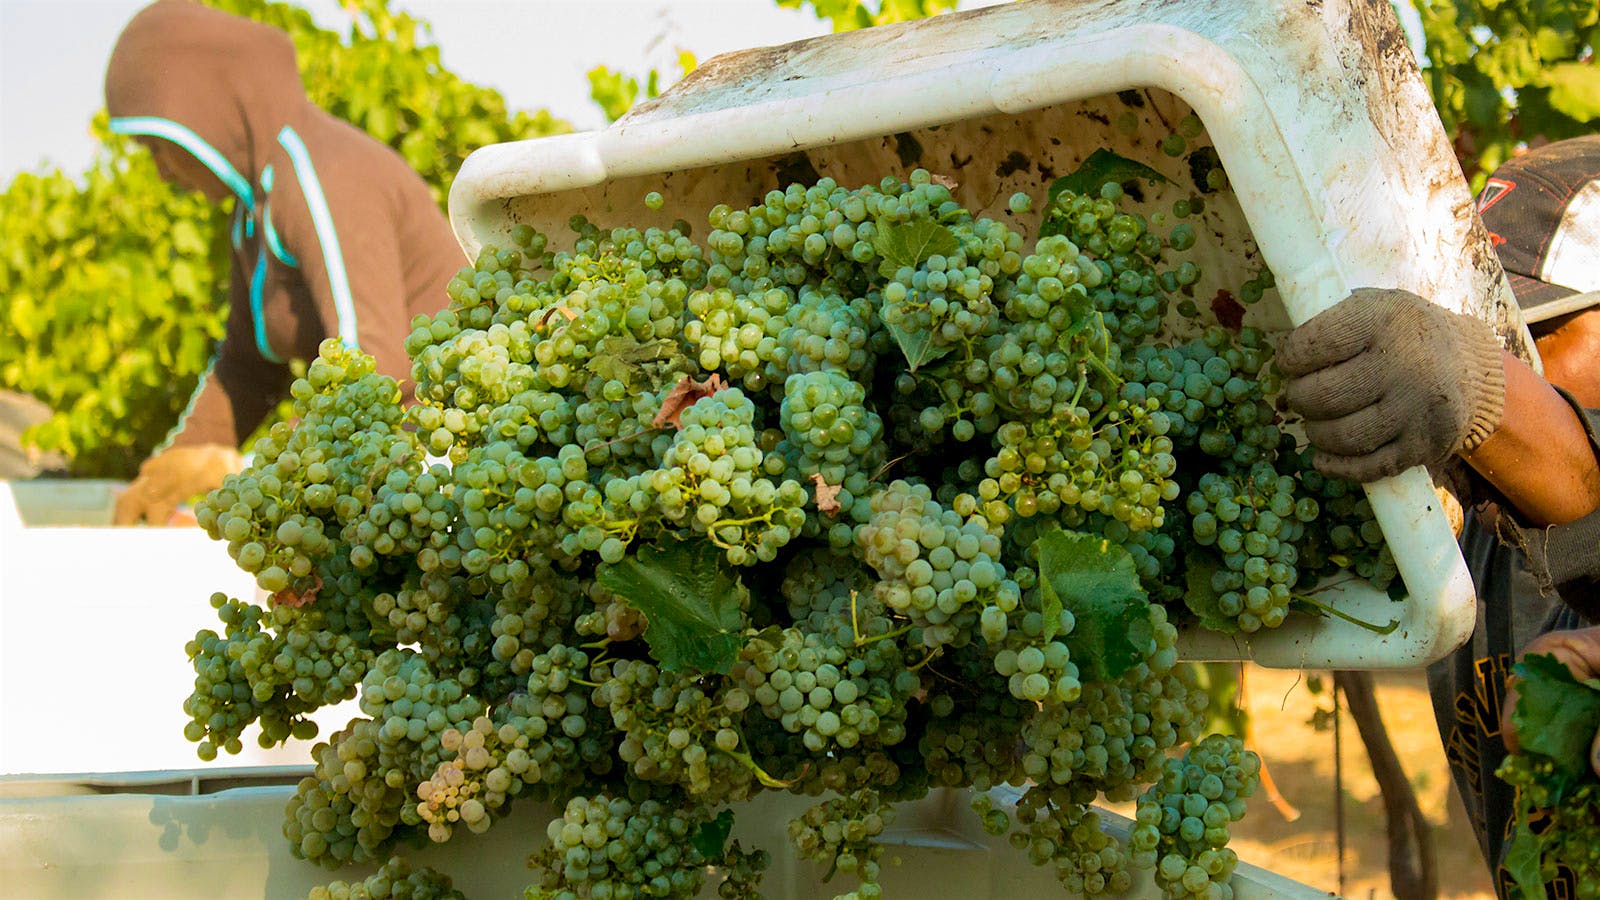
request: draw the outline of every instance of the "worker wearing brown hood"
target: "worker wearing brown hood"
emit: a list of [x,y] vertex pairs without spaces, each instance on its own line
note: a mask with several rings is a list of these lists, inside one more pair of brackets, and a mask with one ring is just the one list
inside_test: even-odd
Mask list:
[[446,283],[464,263],[460,249],[422,179],[391,148],[310,103],[301,84],[292,42],[282,31],[185,0],[160,0],[137,14],[120,35],[109,62],[105,88],[112,131],[136,137],[151,150],[164,179],[219,200],[234,198],[228,320],[224,339],[176,428],[117,502],[116,522],[162,524],[183,500],[213,488],[240,465],[237,449],[285,395],[291,380],[289,361],[313,359],[322,340],[334,336],[374,357],[379,371],[403,380],[411,371],[403,346],[412,317],[446,305]]

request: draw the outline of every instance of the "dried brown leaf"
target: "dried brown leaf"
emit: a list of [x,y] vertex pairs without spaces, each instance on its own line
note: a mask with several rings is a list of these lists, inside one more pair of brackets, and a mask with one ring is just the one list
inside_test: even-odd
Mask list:
[[822,475],[818,473],[813,475],[815,500],[817,509],[824,513],[835,513],[841,508],[836,499],[841,490],[840,486],[827,484]]
[[564,306],[556,306],[548,309],[541,315],[536,325],[536,328],[542,328],[547,325],[554,314],[560,313],[569,321],[576,319],[578,315],[575,311]]
[[317,573],[313,572],[311,576],[313,582],[311,586],[302,592],[296,592],[292,587],[283,589],[271,595],[271,605],[276,606],[288,606],[294,608],[299,608],[309,605],[314,602],[323,585],[323,581]]
[[675,428],[681,428],[681,413],[700,399],[711,396],[717,392],[726,388],[727,384],[720,373],[713,373],[705,382],[698,382],[688,375],[684,375],[663,400],[662,405],[652,422],[657,428],[669,423]]

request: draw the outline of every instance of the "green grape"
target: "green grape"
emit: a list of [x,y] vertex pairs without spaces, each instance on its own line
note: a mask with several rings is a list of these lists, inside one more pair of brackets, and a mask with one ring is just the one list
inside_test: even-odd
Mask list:
[[[697,897],[715,871],[720,897],[757,898],[766,850],[708,843],[727,825],[720,809],[774,789],[819,798],[789,829],[798,853],[851,882],[843,897],[881,897],[882,836],[896,804],[934,788],[1028,787],[1013,813],[979,796],[980,824],[1053,870],[1068,891],[1098,895],[1126,889],[1130,865],[1155,866],[1167,891],[1216,897],[1234,863],[1222,845],[1232,806],[1152,822],[1125,848],[1102,833],[1094,799],[1217,793],[1214,781],[1167,785],[1168,754],[1198,738],[1206,696],[1176,659],[1177,624],[1247,631],[1277,625],[1305,586],[1347,568],[1380,588],[1396,587],[1393,557],[1361,491],[1318,473],[1285,433],[1268,335],[1175,321],[1199,315],[1199,195],[1146,214],[1143,194],[1116,180],[1043,199],[1037,239],[968,210],[930,171],[853,186],[822,176],[713,206],[702,222],[643,228],[574,216],[560,235],[520,225],[448,281],[444,308],[411,321],[409,387],[376,374],[372,358],[330,341],[291,388],[296,414],[258,441],[254,460],[196,507],[199,522],[272,597],[256,604],[214,597],[219,622],[185,647],[196,672],[184,731],[204,760],[238,750],[255,726],[264,745],[314,737],[313,710],[358,696],[361,714],[319,744],[287,810],[282,830],[295,856],[328,866],[389,863],[367,882],[318,888],[329,897],[450,895],[442,878],[391,859],[395,849],[491,830],[522,797],[560,810],[531,859],[534,900]],[[1165,142],[1209,189],[1225,183],[1192,115]],[[1057,529],[1087,536],[1082,557],[1042,549]],[[1251,303],[1273,286],[1271,272],[1251,270],[1237,294]],[[1021,217],[1048,186],[1022,185],[1005,208]],[[647,192],[645,210],[665,209],[661,191]],[[1169,323],[1193,340],[1163,341]],[[1108,597],[1083,603],[1084,582]]]
[[465,900],[465,895],[454,887],[449,877],[428,867],[412,868],[403,858],[395,856],[380,866],[377,872],[360,882],[352,883],[337,881],[312,888],[307,900],[374,900],[378,898],[392,898],[396,900]]

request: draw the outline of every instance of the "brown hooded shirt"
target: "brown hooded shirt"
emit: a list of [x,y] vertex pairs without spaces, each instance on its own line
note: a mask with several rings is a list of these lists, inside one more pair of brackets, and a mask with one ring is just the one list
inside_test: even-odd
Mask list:
[[290,38],[280,30],[185,0],[159,0],[136,15],[121,33],[108,65],[105,94],[114,132],[170,140],[200,159],[235,195],[227,327],[212,368],[202,379],[169,444],[238,446],[284,396],[291,378],[288,361],[314,359],[321,340],[335,336],[373,356],[379,372],[407,380],[411,369],[403,348],[413,315],[435,312],[447,303],[445,285],[465,262],[447,222],[420,177],[391,148],[313,105],[304,94]]

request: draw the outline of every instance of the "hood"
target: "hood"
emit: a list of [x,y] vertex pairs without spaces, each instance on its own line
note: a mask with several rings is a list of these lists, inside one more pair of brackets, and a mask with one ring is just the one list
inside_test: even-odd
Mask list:
[[217,175],[248,207],[253,206],[253,181],[272,153],[279,130],[310,106],[299,76],[293,44],[283,31],[186,0],[160,0],[139,12],[123,30],[112,53],[106,73],[105,95],[114,133],[160,137],[183,146]]

